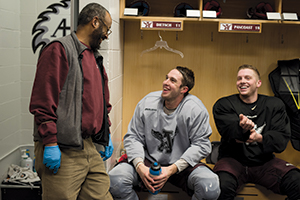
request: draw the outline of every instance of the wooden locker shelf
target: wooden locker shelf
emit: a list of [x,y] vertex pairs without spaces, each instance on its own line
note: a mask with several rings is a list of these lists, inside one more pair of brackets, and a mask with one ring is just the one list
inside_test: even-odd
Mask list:
[[[269,20],[264,20],[248,19],[246,14],[247,10],[251,7],[255,7],[262,0],[248,0],[244,1],[236,0],[225,0],[225,4],[223,0],[218,0],[222,9],[222,14],[219,18],[211,19],[202,17],[202,12],[200,18],[194,18],[180,17],[180,21],[181,20],[189,22],[198,22],[213,23],[227,21],[235,21],[249,23],[267,23],[272,24],[276,23],[281,24],[300,24],[300,21]],[[179,0],[166,0],[162,1],[154,0],[147,0],[151,7],[150,11],[148,16],[124,16],[124,9],[134,0],[120,0],[120,19],[125,20],[139,20],[143,19],[150,20],[158,20],[162,19],[175,20],[179,18],[173,16],[174,7],[179,3],[183,1]],[[281,13],[285,12],[300,13],[300,0],[289,0],[288,3],[283,0],[268,0],[267,2],[271,4],[275,12]],[[186,0],[183,2],[188,3],[196,9],[203,10],[205,3],[209,0]]]

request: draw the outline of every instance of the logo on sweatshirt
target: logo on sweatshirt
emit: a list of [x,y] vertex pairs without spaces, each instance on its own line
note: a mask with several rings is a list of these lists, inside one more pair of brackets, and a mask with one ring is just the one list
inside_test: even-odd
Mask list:
[[174,138],[176,134],[172,131],[168,131],[163,129],[162,133],[159,132],[152,129],[151,132],[151,133],[154,137],[160,141],[160,143],[158,147],[158,151],[163,152],[164,150],[168,153],[171,153],[172,151],[172,149]]

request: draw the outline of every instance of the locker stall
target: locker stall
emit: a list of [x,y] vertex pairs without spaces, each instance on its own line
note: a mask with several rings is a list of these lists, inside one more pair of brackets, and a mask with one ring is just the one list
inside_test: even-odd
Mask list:
[[[300,21],[257,19],[249,19],[246,14],[247,10],[261,2],[260,0],[218,0],[222,9],[222,14],[217,18],[204,18],[202,10],[208,0],[166,0],[162,1],[152,0],[147,0],[150,6],[149,16],[124,16],[124,10],[133,0],[120,0],[120,18],[123,22],[124,42],[124,72],[123,95],[123,117],[122,132],[123,136],[127,132],[127,128],[137,104],[144,96],[150,92],[162,89],[162,83],[167,73],[173,68],[179,65],[191,68],[195,74],[195,85],[191,93],[201,99],[210,114],[210,124],[213,131],[210,141],[219,141],[220,137],[215,126],[212,114],[212,107],[218,98],[238,92],[235,87],[237,68],[243,64],[250,64],[256,66],[261,73],[262,85],[258,93],[274,96],[268,78],[269,73],[277,67],[277,61],[294,59],[300,57]],[[300,2],[296,0],[268,0],[276,13],[292,12],[300,13]],[[154,29],[149,30],[141,28],[142,21],[182,21],[182,30]],[[261,32],[223,32],[219,30],[221,23],[254,24],[258,24]],[[193,17],[174,17],[174,9],[181,1],[189,4],[196,10],[200,10],[201,16],[197,18]],[[290,143],[286,150],[277,156],[300,167],[300,152],[295,150]],[[167,42],[169,47],[182,53],[183,58],[177,53],[160,48],[142,54],[142,52],[152,47],[161,39]]]

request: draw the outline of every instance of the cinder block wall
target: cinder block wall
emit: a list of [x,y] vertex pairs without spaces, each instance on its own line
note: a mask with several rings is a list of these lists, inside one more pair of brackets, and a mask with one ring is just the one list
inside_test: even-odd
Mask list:
[[[0,94],[0,177],[5,176],[8,167],[11,163],[18,164],[20,148],[24,146],[32,147],[33,116],[28,111],[32,86],[35,74],[38,53],[34,54],[31,47],[32,37],[32,29],[37,20],[38,15],[42,12],[46,10],[48,6],[54,3],[58,3],[62,0],[11,0],[9,1],[1,1],[0,8]],[[119,155],[119,150],[121,146],[122,103],[123,62],[122,57],[123,52],[122,47],[122,36],[120,32],[119,9],[119,0],[101,0],[97,1],[110,11],[113,19],[112,30],[113,32],[109,39],[102,44],[101,52],[104,57],[105,66],[109,77],[109,82],[111,101],[113,107],[110,116],[112,122],[111,133],[115,150],[112,158],[106,161],[107,171],[114,165],[116,159]],[[83,0],[79,0],[80,10],[84,5],[93,1]]]
[[[21,37],[20,0],[13,0],[9,1],[1,1],[0,8],[0,61],[0,112],[0,159],[4,158],[19,145],[20,145],[22,140],[21,121],[21,82]],[[8,169],[0,163],[1,174]]]

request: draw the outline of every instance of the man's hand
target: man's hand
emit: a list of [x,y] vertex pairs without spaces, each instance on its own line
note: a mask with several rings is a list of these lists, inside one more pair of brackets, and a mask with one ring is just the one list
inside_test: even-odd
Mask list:
[[250,134],[249,139],[245,142],[250,143],[256,142],[261,143],[263,139],[263,136],[255,131],[253,128],[251,131],[250,129]]
[[160,175],[153,178],[153,179],[155,182],[155,189],[158,190],[162,189],[164,185],[165,185],[169,178],[171,176],[177,172],[177,170],[178,170],[176,165],[174,164],[171,165],[167,167],[161,167],[162,171]]
[[110,133],[109,136],[109,142],[108,146],[105,147],[105,152],[101,151],[98,152],[100,153],[102,158],[104,157],[103,161],[104,161],[111,157],[111,156],[113,152],[114,148],[112,143]]
[[171,165],[167,167],[162,167],[162,171],[160,175],[152,178],[149,173],[149,167],[145,166],[144,164],[140,164],[137,169],[136,169],[142,180],[147,189],[153,193],[163,188],[163,187],[166,183],[171,175],[175,174],[177,171],[177,166],[174,164]]
[[53,146],[45,146],[44,151],[43,164],[45,164],[48,169],[53,170],[53,173],[56,174],[60,166],[61,162],[61,152],[57,144]]
[[239,124],[242,128],[243,129],[243,133],[247,133],[245,132],[252,130],[254,127],[255,126],[254,122],[251,121],[253,120],[248,119],[245,115],[241,114],[239,116],[240,121]]
[[[243,133],[250,131],[250,134],[248,140],[247,139],[246,143],[250,143],[257,142],[261,143],[263,139],[263,136],[255,131],[254,126],[255,128],[255,125],[253,121],[249,119],[245,116],[242,114],[239,115],[240,121],[239,125],[243,128]],[[237,143],[243,143],[242,141],[236,140]]]
[[149,171],[149,167],[145,166],[142,162],[141,164],[139,164],[137,168],[136,169],[136,170],[143,182],[147,189],[153,193],[154,193],[156,189],[151,185],[155,183],[153,179],[154,178],[151,178]]

